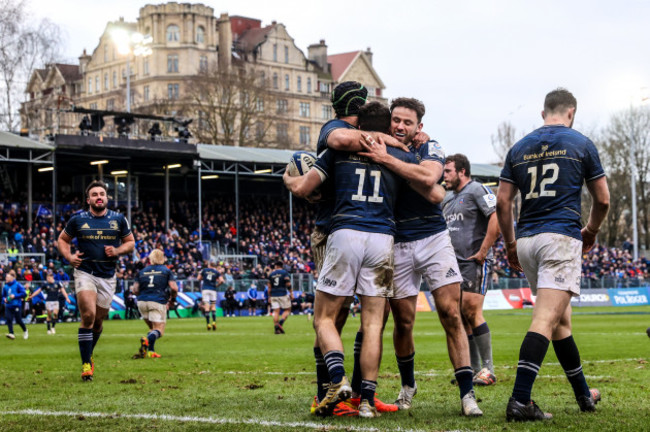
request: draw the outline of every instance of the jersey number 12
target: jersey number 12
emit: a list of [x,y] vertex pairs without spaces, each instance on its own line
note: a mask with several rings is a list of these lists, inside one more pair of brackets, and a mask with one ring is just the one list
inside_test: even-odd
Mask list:
[[[556,190],[546,190],[547,185],[555,183],[559,176],[559,166],[555,163],[551,163],[542,165],[542,177],[539,186],[539,192],[534,191],[537,185],[538,167],[534,166],[528,168],[528,172],[531,176],[530,190],[523,199],[535,199],[541,197],[552,197],[556,196]],[[551,172],[551,176],[544,177],[549,171]]]

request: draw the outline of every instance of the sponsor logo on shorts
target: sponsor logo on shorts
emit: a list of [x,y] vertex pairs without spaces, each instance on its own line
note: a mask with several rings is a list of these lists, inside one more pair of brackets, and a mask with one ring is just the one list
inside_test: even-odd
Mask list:
[[446,274],[446,278],[450,278],[456,276],[457,276],[457,274],[454,270],[453,268],[450,268]]
[[337,285],[337,281],[329,279],[330,278],[324,278],[323,282],[323,285],[330,287],[334,287]]
[[564,278],[560,276],[556,276],[555,278],[555,282],[558,283],[565,283],[565,279]]

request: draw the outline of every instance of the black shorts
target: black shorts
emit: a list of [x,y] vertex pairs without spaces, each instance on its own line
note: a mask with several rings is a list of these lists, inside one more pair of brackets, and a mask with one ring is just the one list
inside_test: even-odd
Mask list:
[[486,259],[482,265],[473,260],[469,261],[463,260],[458,261],[459,268],[463,279],[461,286],[462,291],[485,295],[490,283],[493,270],[493,261]]

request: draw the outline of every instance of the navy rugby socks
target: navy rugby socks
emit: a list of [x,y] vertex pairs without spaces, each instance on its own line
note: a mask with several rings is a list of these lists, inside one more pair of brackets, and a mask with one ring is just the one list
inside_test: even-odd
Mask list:
[[471,366],[464,366],[454,370],[455,377],[458,383],[460,391],[460,397],[461,399],[468,393],[473,390],[473,372]]
[[412,388],[415,386],[414,369],[414,360],[415,352],[407,356],[403,357],[396,356],[398,368],[400,373],[402,386],[408,386]]
[[360,356],[363,338],[363,333],[358,331],[355,338],[354,347],[354,361],[353,372],[352,376],[351,387],[353,391],[357,396],[361,394],[362,379],[361,377]]
[[327,392],[327,387],[329,386],[330,378],[327,366],[320,347],[314,347],[313,349],[316,367],[317,385],[317,398],[319,402],[324,398]]
[[576,398],[582,395],[590,397],[590,392],[582,368],[579,352],[572,335],[564,339],[553,341],[553,347],[557,357],[573,389]]
[[527,404],[531,399],[532,388],[548,348],[549,340],[541,334],[534,332],[528,332],[525,337],[521,346],[515,382],[512,395],[519,403]]
[[153,330],[148,333],[147,337],[148,341],[148,350],[151,351],[155,352],[155,344],[156,340],[160,338],[161,336],[160,332],[157,330]]
[[377,381],[366,380],[362,380],[361,385],[361,400],[367,400],[371,406],[375,406],[374,399],[377,385]]
[[337,384],[340,382],[345,375],[344,362],[344,354],[340,351],[333,350],[324,354],[324,358],[327,365],[328,370],[330,378],[332,383]]
[[93,347],[93,334],[92,329],[79,328],[78,333],[78,341],[82,363],[91,363],[91,359]]

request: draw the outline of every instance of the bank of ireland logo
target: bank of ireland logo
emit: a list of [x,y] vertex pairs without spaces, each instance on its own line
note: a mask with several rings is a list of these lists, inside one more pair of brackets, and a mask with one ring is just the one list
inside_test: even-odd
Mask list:
[[118,230],[118,225],[117,221],[113,220],[111,220],[109,224],[110,228],[116,230]]

